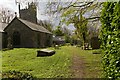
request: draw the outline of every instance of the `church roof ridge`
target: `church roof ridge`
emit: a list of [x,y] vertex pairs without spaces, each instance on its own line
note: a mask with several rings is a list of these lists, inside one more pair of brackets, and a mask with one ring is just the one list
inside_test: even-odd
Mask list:
[[15,17],[9,24],[3,26],[0,30],[0,31],[4,31],[9,25],[10,24],[16,19],[17,19],[28,27],[32,30],[46,33],[51,34],[52,34],[52,33],[42,26],[39,25],[26,20],[24,20],[20,18]]

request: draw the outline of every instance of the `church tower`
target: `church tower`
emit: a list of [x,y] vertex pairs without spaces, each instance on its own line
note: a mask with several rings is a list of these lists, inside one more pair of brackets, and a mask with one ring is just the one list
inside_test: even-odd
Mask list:
[[35,23],[37,23],[37,12],[36,5],[32,2],[33,3],[28,4],[28,8],[24,9],[20,9],[20,3],[19,6],[19,17],[22,19]]

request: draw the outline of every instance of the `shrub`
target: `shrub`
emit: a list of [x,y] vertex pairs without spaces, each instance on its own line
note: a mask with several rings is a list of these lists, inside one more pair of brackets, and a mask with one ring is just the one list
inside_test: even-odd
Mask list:
[[102,27],[100,35],[102,44],[101,47],[104,53],[103,60],[103,67],[105,75],[106,78],[119,79],[120,77],[120,1],[118,2],[106,2],[103,4],[103,8],[101,16],[101,19]]
[[2,80],[35,80],[37,79],[30,74],[26,73],[22,73],[18,71],[10,71],[2,73]]

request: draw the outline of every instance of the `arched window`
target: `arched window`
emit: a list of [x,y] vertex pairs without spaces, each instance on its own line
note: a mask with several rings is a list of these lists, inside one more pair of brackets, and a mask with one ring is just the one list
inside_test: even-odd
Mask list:
[[20,44],[20,33],[17,31],[16,30],[13,34],[13,46],[21,45]]

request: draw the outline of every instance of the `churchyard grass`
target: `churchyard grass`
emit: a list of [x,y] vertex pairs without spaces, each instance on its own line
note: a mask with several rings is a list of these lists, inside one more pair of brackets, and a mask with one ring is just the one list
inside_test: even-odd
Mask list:
[[[2,68],[3,72],[11,70],[13,70],[30,73],[39,78],[50,78],[55,77],[53,78],[58,77],[68,77],[70,76],[69,71],[69,67],[71,64],[70,55],[71,57],[69,50],[67,50],[67,48],[58,49],[56,50],[56,54],[52,56],[48,57],[36,57],[37,55],[37,50],[39,49],[35,49],[19,48],[15,48],[15,49],[3,52],[2,55],[3,53],[3,61],[2,59],[3,63]],[[51,48],[49,49],[53,49],[53,50],[55,49]]]
[[97,77],[97,78],[101,77],[101,61],[100,63],[102,56],[101,58],[101,54],[92,54],[93,50],[82,50],[78,47],[66,46],[62,46],[60,49],[48,48],[49,49],[55,50],[56,52],[57,53],[52,56],[46,57],[37,57],[37,50],[39,50],[40,49],[26,48],[14,48],[13,50],[3,51],[2,54],[2,69],[3,73],[8,71],[13,70],[17,71],[30,73],[34,76],[38,78],[54,78],[61,77],[66,78],[75,77],[73,76],[72,76],[71,72],[72,60],[72,56],[73,52],[77,53],[78,54],[82,57],[84,58],[86,67],[85,69],[85,73],[89,75],[86,75],[86,78],[90,78]]

